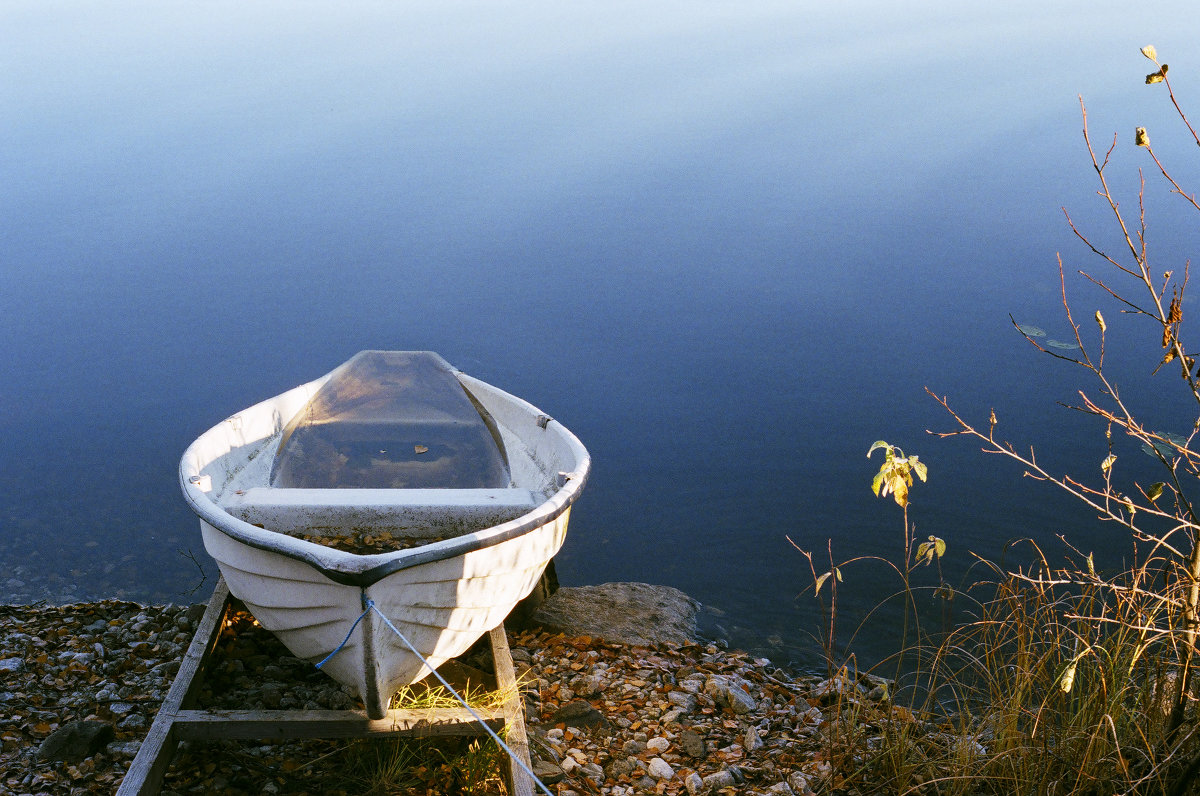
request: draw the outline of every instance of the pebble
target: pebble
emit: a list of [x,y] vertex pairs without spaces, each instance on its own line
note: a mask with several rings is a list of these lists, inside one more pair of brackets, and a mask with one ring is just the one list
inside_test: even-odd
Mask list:
[[656,780],[670,779],[674,777],[675,773],[672,766],[660,757],[654,757],[649,761],[648,770],[649,774]]
[[[808,783],[823,782],[830,772],[821,760],[827,739],[817,729],[839,709],[836,704],[819,709],[815,690],[823,679],[784,672],[766,661],[712,645],[633,647],[611,644],[592,638],[530,632],[511,637],[512,648],[528,650],[537,684],[527,696],[530,734],[544,739],[547,758],[569,754],[574,761],[560,786],[588,793],[599,783],[599,793],[611,796],[650,793],[682,794],[811,795]],[[584,671],[603,672],[605,691],[581,701],[574,684]],[[587,701],[607,722],[607,727],[581,727],[563,718],[584,713],[578,702]],[[602,766],[605,780],[584,782],[583,761]],[[678,711],[685,695],[695,700],[692,711]],[[845,704],[868,716],[870,704],[849,705]]]
[[[864,688],[846,679],[834,683],[773,668],[767,661],[709,644],[627,646],[589,637],[528,631],[509,635],[515,662],[525,672],[527,719],[537,776],[560,792],[629,796],[660,791],[669,794],[795,794],[805,796],[825,786],[832,770],[820,759],[826,740],[819,730],[848,701],[827,698],[854,694],[856,711],[870,707],[870,695],[881,683]],[[147,607],[121,601],[53,607],[0,606],[0,791],[70,796],[74,792],[114,792],[173,679],[204,606]],[[357,697],[304,661],[291,656],[245,614],[237,616],[218,641],[197,697],[201,706],[236,709],[343,709],[358,706]],[[183,748],[175,765],[219,766],[190,782],[182,772],[167,784],[176,795],[210,792],[220,778],[227,793],[271,792],[268,781],[281,793],[300,792],[291,771],[326,754],[294,746],[269,744],[206,760],[200,751]],[[73,774],[32,754],[58,728],[83,721],[104,723],[116,737],[75,767]]]
[[754,711],[757,706],[757,702],[749,692],[749,684],[742,678],[736,675],[714,675],[709,678],[704,687],[704,693],[710,696],[717,705],[736,715],[743,715]]
[[684,729],[679,735],[679,740],[683,750],[689,757],[697,759],[703,759],[708,756],[707,745],[702,735],[691,729]]

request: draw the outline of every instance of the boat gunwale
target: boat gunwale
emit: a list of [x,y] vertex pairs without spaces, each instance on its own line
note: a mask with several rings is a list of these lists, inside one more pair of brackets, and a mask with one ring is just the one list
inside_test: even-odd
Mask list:
[[[192,465],[196,460],[192,453],[194,447],[222,424],[213,426],[190,445],[180,461],[179,480],[186,501],[193,512],[209,525],[236,541],[259,550],[279,554],[308,565],[338,584],[365,588],[396,572],[430,563],[454,558],[518,538],[553,522],[568,510],[580,493],[590,473],[590,456],[579,440],[566,427],[547,417],[543,429],[560,435],[576,455],[575,467],[564,475],[567,480],[558,490],[531,511],[512,520],[451,539],[388,553],[360,555],[310,542],[280,532],[258,527],[239,519],[220,507],[210,495],[190,479],[200,472]],[[522,399],[488,384],[533,417],[545,417],[537,408]],[[455,369],[455,375],[479,381]],[[281,397],[285,392],[259,403],[268,403]],[[320,383],[325,376],[307,384]]]

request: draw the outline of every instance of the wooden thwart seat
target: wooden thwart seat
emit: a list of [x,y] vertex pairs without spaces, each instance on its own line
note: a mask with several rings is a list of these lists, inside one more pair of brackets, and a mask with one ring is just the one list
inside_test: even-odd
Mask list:
[[513,488],[487,489],[285,489],[258,486],[237,495],[222,507],[231,514],[247,522],[284,533],[323,528],[356,528],[390,532],[405,536],[439,535],[442,530],[475,526],[489,527],[520,517],[533,509],[545,499],[527,489]]

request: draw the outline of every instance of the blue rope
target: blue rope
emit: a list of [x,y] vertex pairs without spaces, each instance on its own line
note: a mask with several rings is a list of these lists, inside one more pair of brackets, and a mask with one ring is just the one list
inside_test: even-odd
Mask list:
[[401,639],[411,652],[419,658],[425,666],[438,680],[463,706],[480,725],[510,757],[533,781],[548,796],[555,796],[541,781],[516,753],[501,739],[467,703],[465,699],[453,688],[415,648],[408,640],[372,602],[368,601],[368,611],[374,610],[388,627]]
[[343,642],[315,666],[319,669],[346,646],[354,630],[367,614],[374,610],[384,622],[437,679],[463,706],[475,720],[510,757],[539,787],[548,796],[555,796],[514,751],[492,730],[478,713],[468,705],[466,701],[434,668],[382,612],[377,608],[372,600],[364,599],[364,612],[353,622]]
[[315,665],[318,670],[345,647],[349,640],[354,630],[364,617],[374,608],[374,602],[368,598],[365,602],[365,608],[363,612],[354,622],[351,626],[344,640],[330,653],[321,661]]

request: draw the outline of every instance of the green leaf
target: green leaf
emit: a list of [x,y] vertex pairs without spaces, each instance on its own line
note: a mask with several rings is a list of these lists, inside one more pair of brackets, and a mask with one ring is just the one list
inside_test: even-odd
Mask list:
[[1163,493],[1164,486],[1164,482],[1158,482],[1151,484],[1147,491],[1147,496],[1150,501],[1155,501],[1161,497]]
[[1017,329],[1023,334],[1029,337],[1043,337],[1047,334],[1044,330],[1036,326],[1030,325],[1017,325]]
[[1148,455],[1157,458],[1156,451],[1166,458],[1169,459],[1175,455],[1174,449],[1168,444],[1164,442],[1155,440],[1151,443],[1146,443],[1141,446],[1142,451]]
[[874,477],[872,483],[872,490],[877,497],[880,496],[880,490],[885,474],[885,470],[881,469]]
[[927,466],[923,463],[919,462],[918,457],[914,455],[909,457],[908,460],[913,470],[922,482],[926,482],[927,476]]
[[1151,435],[1151,442],[1142,445],[1142,449],[1147,455],[1155,456],[1155,450],[1162,454],[1164,458],[1170,459],[1178,455],[1176,448],[1186,448],[1188,439],[1180,435],[1168,432],[1156,431]]
[[946,549],[946,545],[945,541],[935,536],[930,535],[927,541],[920,544],[917,549],[916,558],[919,561],[923,560],[926,565],[931,564],[935,559],[940,559],[945,553]]
[[892,448],[890,444],[882,440],[878,440],[872,444],[867,453],[869,459],[874,450],[881,448],[885,449],[890,457]]
[[1047,341],[1047,346],[1060,350],[1080,350],[1080,346],[1076,344],[1051,339]]
[[1092,577],[1096,577],[1096,572],[1094,567],[1094,563],[1093,554],[1089,553],[1086,558],[1087,568],[1089,573]]

